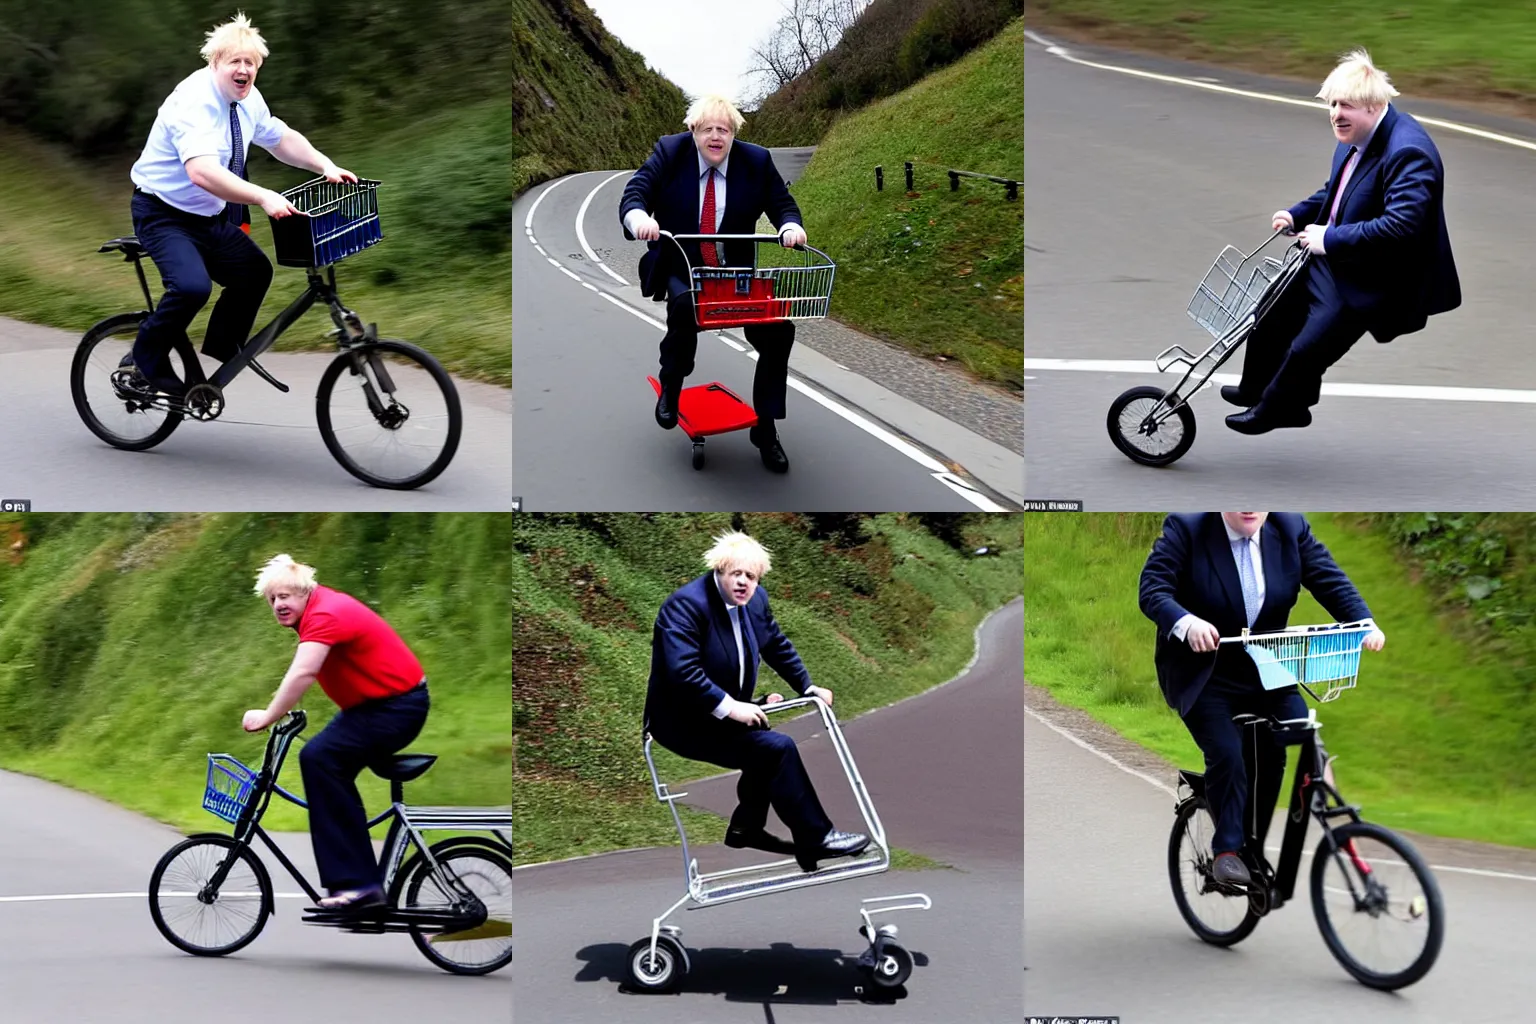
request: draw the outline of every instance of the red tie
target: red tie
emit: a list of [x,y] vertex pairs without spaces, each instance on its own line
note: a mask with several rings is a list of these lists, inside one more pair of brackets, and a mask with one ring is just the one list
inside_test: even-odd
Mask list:
[[[714,175],[714,169],[710,167],[704,197],[699,230],[699,234],[714,234],[716,231]],[[719,260],[715,243],[707,242],[701,246],[704,263],[709,266],[719,266]]]

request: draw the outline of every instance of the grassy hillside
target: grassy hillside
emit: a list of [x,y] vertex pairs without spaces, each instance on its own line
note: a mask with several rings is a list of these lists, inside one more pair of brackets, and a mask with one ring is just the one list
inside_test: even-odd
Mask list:
[[[639,746],[655,611],[668,594],[703,571],[700,559],[714,535],[731,526],[731,514],[523,515],[517,517],[512,579],[515,615],[514,728],[517,760],[514,805],[516,855],[524,862],[676,840],[671,820],[654,799]],[[865,522],[862,539],[814,538],[811,518],[794,514],[753,514],[739,519],[772,552],[774,565],[763,581],[778,621],[797,648],[815,680],[833,689],[842,719],[950,679],[973,653],[973,628],[986,613],[1019,592],[1021,523],[1018,515],[974,516],[965,522],[968,540],[1004,547],[1003,557],[972,559],[938,538],[911,515],[880,515]],[[719,769],[684,761],[656,748],[662,777],[676,780],[715,774]],[[708,815],[688,813],[690,836],[718,843],[725,822]],[[765,667],[758,692],[794,693]]]
[[515,194],[550,178],[581,170],[639,167],[659,136],[684,130],[682,123],[687,101],[679,88],[647,67],[643,58],[610,35],[582,0],[511,0],[513,72],[512,184]]
[[1067,35],[1182,58],[1295,77],[1306,83],[1320,83],[1344,49],[1363,44],[1404,93],[1442,98],[1491,101],[1536,115],[1536,35],[1531,34],[1529,5],[1487,0],[1451,3],[1408,0],[1385,9],[1370,5],[1342,6],[1318,0],[1277,4],[1259,0],[1029,0],[1028,16],[1034,28],[1064,30]]
[[[266,737],[240,729],[242,711],[266,706],[288,666],[296,641],[250,590],[258,567],[280,550],[317,566],[319,582],[351,593],[381,613],[416,652],[429,673],[434,705],[423,735],[410,747],[440,755],[439,764],[407,789],[411,801],[427,804],[507,804],[510,799],[509,574],[510,514],[31,514],[0,519],[0,766],[61,782],[190,830],[217,824],[201,807],[207,752],[228,752],[257,764]],[[335,707],[316,685],[303,699],[312,735],[331,717]],[[275,801],[266,821],[277,828],[306,828],[304,812]],[[375,809],[387,800],[387,784],[365,772],[364,801]],[[301,789],[297,763],[291,757],[282,781],[297,792]]]
[[[1536,789],[1529,690],[1508,651],[1487,643],[1476,625],[1454,609],[1455,595],[1443,597],[1422,581],[1424,567],[1367,515],[1336,513],[1311,515],[1314,531],[1356,583],[1388,637],[1386,650],[1363,658],[1358,687],[1322,710],[1330,753],[1339,754],[1339,781],[1347,796],[1373,820],[1426,833],[1536,847]],[[1153,628],[1136,607],[1137,579],[1162,517],[1150,514],[1032,515],[1025,523],[1026,679],[1180,765],[1199,766],[1200,752],[1159,693],[1152,662]],[[1327,614],[1305,594],[1290,618],[1293,623],[1329,622]]]
[[[1023,176],[1023,22],[1016,20],[992,40],[962,60],[901,93],[842,119],[828,132],[794,190],[812,243],[839,262],[831,311],[836,318],[922,354],[959,360],[985,379],[1022,389],[1023,199],[1007,201],[1000,185],[963,178],[959,192],[950,192],[946,169],[951,167],[1020,180]],[[902,166],[907,159],[917,163],[913,192],[905,193]],[[875,191],[874,166],[885,167],[885,190]]]

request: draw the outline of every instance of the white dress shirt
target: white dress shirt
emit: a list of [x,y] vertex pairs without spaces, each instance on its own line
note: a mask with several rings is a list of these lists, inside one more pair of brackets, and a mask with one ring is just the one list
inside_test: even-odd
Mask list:
[[[1260,540],[1262,528],[1246,540],[1257,586],[1258,606],[1262,608],[1266,592],[1263,569],[1263,563]],[[1188,613],[1176,622],[1170,632],[1174,639],[1183,641],[1190,624],[1198,618],[1194,614]],[[1222,522],[1229,540],[1229,547],[1244,539],[1243,535],[1232,528],[1223,517]],[[1239,579],[1241,576],[1240,564],[1237,559],[1237,552],[1232,550],[1233,563],[1239,567]]]
[[[183,79],[159,109],[143,151],[130,172],[134,185],[182,211],[203,216],[214,216],[222,212],[227,202],[192,183],[184,164],[197,156],[214,156],[227,169],[233,150],[228,101],[218,89],[212,69],[206,66]],[[282,120],[272,115],[259,90],[253,84],[246,99],[236,104],[247,157],[251,143],[270,151],[280,143],[288,128]]]
[[[720,587],[718,574],[712,573],[712,578],[725,603],[728,616],[731,622],[738,656],[738,680],[737,693],[741,692],[744,685],[745,659],[742,635],[741,616],[744,610],[731,602],[723,588]],[[724,718],[733,704],[738,702],[732,696],[726,695],[711,713],[718,719]]]

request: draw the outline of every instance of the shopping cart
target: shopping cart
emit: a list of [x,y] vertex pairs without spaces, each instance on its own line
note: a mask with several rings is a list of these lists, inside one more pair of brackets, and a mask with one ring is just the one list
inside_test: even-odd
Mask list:
[[1154,386],[1139,386],[1125,391],[1110,406],[1106,423],[1111,438],[1118,449],[1134,461],[1149,466],[1167,466],[1187,453],[1195,438],[1195,418],[1189,402],[1249,336],[1305,265],[1309,252],[1295,243],[1278,259],[1263,254],[1276,237],[1289,232],[1277,231],[1252,252],[1244,253],[1233,246],[1225,247],[1199,285],[1188,307],[1188,314],[1216,340],[1197,357],[1180,345],[1170,346],[1155,358],[1159,373],[1185,367],[1180,381],[1167,390]]
[[[774,234],[675,234],[662,230],[661,235],[675,244],[689,273],[690,293],[699,330],[722,330],[785,321],[821,319],[828,315],[836,263],[822,251],[804,244],[785,251]],[[692,467],[702,470],[705,460],[704,444],[706,437],[754,427],[758,420],[752,406],[717,381],[681,389],[677,421],[692,444]],[[692,266],[683,242],[753,242],[752,266]],[[662,385],[654,376],[648,380],[659,397]]]
[[[869,846],[858,856],[834,861],[812,872],[804,872],[793,858],[706,873],[700,871],[675,803],[688,794],[672,792],[659,778],[651,751],[651,736],[644,737],[644,752],[657,799],[668,805],[681,840],[685,894],[654,920],[650,934],[630,945],[626,959],[628,984],[641,991],[662,992],[674,990],[690,968],[689,956],[680,939],[681,928],[663,922],[690,900],[695,909],[885,872],[890,868],[890,852],[884,830],[837,721],[829,707],[817,696],[761,704],[764,713],[775,714],[809,705],[819,711],[825,731],[845,771],[871,839]],[[890,924],[874,925],[872,917],[901,911],[930,909],[933,901],[924,893],[909,893],[861,900],[859,933],[869,945],[857,963],[875,988],[894,989],[908,981],[914,965],[913,955],[897,943],[897,926]]]

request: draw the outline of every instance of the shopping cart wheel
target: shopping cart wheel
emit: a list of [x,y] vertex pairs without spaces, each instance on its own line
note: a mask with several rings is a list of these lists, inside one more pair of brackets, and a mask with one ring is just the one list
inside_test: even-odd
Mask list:
[[702,470],[705,464],[705,452],[703,439],[694,441],[692,451],[691,461],[692,467],[696,470]]
[[914,963],[912,955],[901,946],[887,941],[869,972],[872,983],[877,987],[891,989],[901,986],[908,980],[912,972]]
[[1107,419],[1107,427],[1112,440],[1119,450],[1134,461],[1147,466],[1167,466],[1185,455],[1195,440],[1196,426],[1193,412],[1187,403],[1178,407],[1172,416],[1148,429],[1143,423],[1161,403],[1166,392],[1156,386],[1141,386],[1124,391],[1110,406]]
[[667,935],[661,935],[657,938],[654,956],[651,951],[651,942],[649,936],[637,941],[630,946],[626,959],[628,984],[637,989],[648,992],[665,993],[675,989],[689,969],[686,953],[680,943]]

